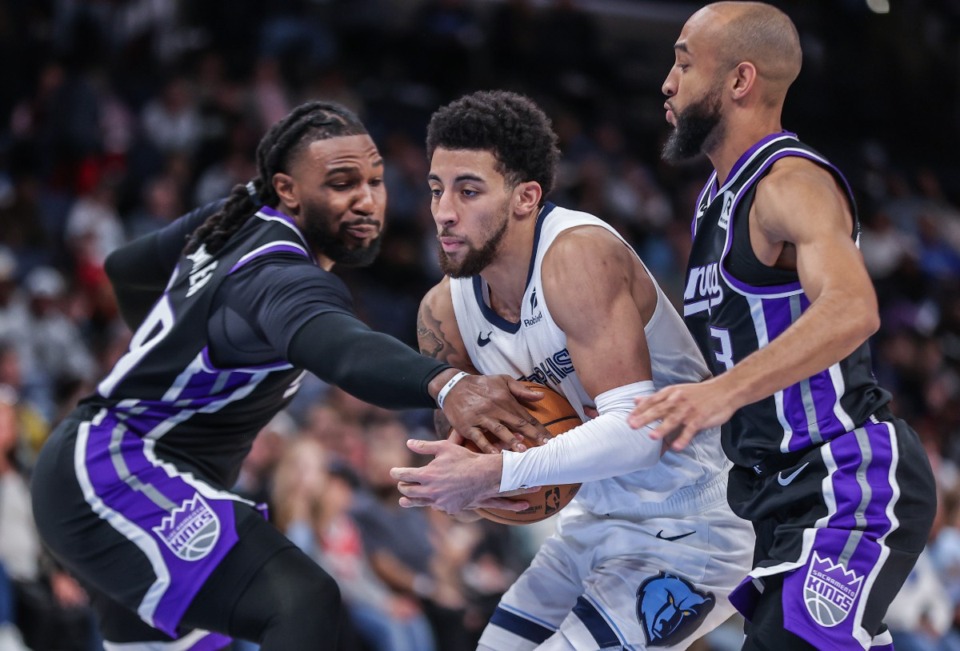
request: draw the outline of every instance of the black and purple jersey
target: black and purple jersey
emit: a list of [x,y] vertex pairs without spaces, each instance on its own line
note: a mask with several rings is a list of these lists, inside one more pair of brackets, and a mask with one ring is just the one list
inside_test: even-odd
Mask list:
[[[203,247],[179,260],[162,295],[134,333],[129,349],[92,395],[54,432],[37,466],[34,500],[38,524],[50,548],[81,579],[100,588],[155,629],[176,638],[181,617],[206,580],[239,539],[238,518],[253,512],[252,505],[229,491],[257,433],[294,396],[303,372],[285,359],[290,340],[307,321],[327,311],[353,315],[349,291],[339,278],[317,266],[309,247],[291,217],[263,206],[212,256]],[[209,649],[222,647],[223,638],[198,631],[176,648]]]
[[[779,638],[785,630],[822,650],[892,649],[883,619],[889,604],[907,577],[926,541],[936,503],[932,472],[916,433],[888,411],[889,394],[878,386],[873,376],[867,343],[822,372],[739,409],[722,429],[723,450],[734,463],[728,482],[728,501],[736,514],[752,522],[757,533],[753,571],[729,597],[748,621],[747,633],[773,646],[793,643]],[[722,187],[714,173],[699,196],[684,296],[684,319],[716,376],[770,343],[794,323],[810,306],[796,272],[768,267],[757,259],[749,239],[749,215],[758,183],[776,161],[788,156],[802,157],[830,171],[846,194],[855,222],[850,237],[857,240],[859,231],[852,194],[840,171],[791,133],[783,132],[764,137],[741,156]]]
[[[97,394],[89,402],[106,408],[129,436],[149,440],[161,457],[190,464],[190,469],[221,486],[230,487],[257,432],[294,396],[303,372],[285,360],[286,347],[298,328],[315,315],[329,311],[353,314],[349,293],[341,279],[317,266],[302,235],[288,216],[264,206],[214,257],[201,248],[181,258],[163,295],[134,334],[128,351],[97,387]],[[229,282],[231,291],[218,291]]]
[[[714,172],[699,196],[683,300],[684,319],[715,376],[724,372],[777,337],[802,315],[810,305],[795,272],[768,267],[756,259],[750,243],[748,218],[758,183],[777,160],[791,155],[808,159],[831,172],[845,191],[854,217],[853,239],[860,235],[852,194],[842,174],[822,156],[799,141],[794,134],[783,132],[762,139],[741,156],[721,188]],[[888,394],[876,385],[866,342],[846,358],[822,372],[737,411],[723,430],[724,451],[735,464],[750,467],[774,455],[801,451],[853,430],[890,399]]]

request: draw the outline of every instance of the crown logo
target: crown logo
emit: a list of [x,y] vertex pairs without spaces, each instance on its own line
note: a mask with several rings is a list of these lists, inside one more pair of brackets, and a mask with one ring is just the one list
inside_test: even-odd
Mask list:
[[207,556],[214,547],[218,539],[221,527],[219,518],[198,493],[193,498],[186,500],[164,517],[159,526],[152,528],[157,535],[177,557],[187,561],[197,561]]
[[828,557],[822,557],[815,551],[804,582],[804,601],[808,611],[815,621],[825,627],[832,627],[837,625],[847,617],[856,601],[863,582],[863,575],[858,576],[854,570],[848,570],[838,562],[834,562]]

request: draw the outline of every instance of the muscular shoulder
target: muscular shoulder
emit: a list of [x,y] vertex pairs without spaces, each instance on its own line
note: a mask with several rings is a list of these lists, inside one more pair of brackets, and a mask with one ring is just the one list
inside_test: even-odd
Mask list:
[[420,309],[421,313],[426,309],[435,314],[453,314],[453,308],[450,290],[450,278],[445,275],[443,279],[426,293],[421,301],[421,305]]
[[419,349],[423,355],[443,360],[452,365],[465,370],[475,370],[467,355],[461,334],[457,323],[450,292],[450,279],[445,277],[440,282],[427,292],[421,302],[417,320],[417,333]]
[[557,237],[544,257],[541,276],[545,295],[559,325],[573,315],[603,314],[612,302],[620,298],[634,301],[642,314],[648,315],[656,304],[656,294],[653,283],[635,254],[623,241],[602,227],[583,226],[570,229]]
[[544,256],[542,276],[545,291],[556,290],[560,293],[577,287],[587,292],[594,286],[601,290],[613,281],[633,276],[631,272],[637,261],[634,253],[614,234],[599,226],[579,226],[568,230],[558,235]]
[[820,165],[808,159],[795,156],[788,156],[775,162],[770,171],[758,184],[751,214],[757,225],[771,240],[793,242],[800,232],[810,228],[826,227],[831,229],[841,227],[847,232],[852,232],[853,217],[847,198],[832,173]]

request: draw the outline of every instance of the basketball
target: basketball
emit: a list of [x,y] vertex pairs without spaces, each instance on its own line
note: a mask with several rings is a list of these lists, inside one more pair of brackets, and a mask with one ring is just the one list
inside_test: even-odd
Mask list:
[[[538,491],[509,498],[513,500],[528,502],[530,507],[524,511],[516,512],[499,509],[476,509],[477,514],[491,521],[510,525],[527,524],[541,521],[557,513],[571,501],[579,489],[580,484],[544,485]],[[560,393],[536,382],[524,381],[523,384],[532,389],[542,392],[544,396],[541,400],[524,404],[527,409],[547,430],[553,436],[557,436],[581,424],[582,420],[576,411]],[[472,441],[468,440],[463,445],[474,452],[480,451]],[[524,442],[529,449],[538,445],[536,441],[525,438]]]

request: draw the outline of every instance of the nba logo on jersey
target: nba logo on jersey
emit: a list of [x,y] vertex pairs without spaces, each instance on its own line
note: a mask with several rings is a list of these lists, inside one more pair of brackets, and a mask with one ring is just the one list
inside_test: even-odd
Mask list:
[[863,576],[857,576],[853,570],[845,570],[841,564],[832,562],[829,558],[821,558],[815,550],[804,584],[804,601],[808,611],[815,621],[823,627],[832,627],[838,625],[848,616],[859,593],[863,580]]
[[160,526],[152,529],[176,556],[186,561],[197,561],[207,556],[214,547],[219,537],[220,529],[220,521],[216,514],[198,493],[192,498],[185,501],[162,519]]
[[718,226],[726,231],[728,228],[730,216],[732,212],[734,199],[733,193],[729,191],[724,193],[722,210],[718,222]]

